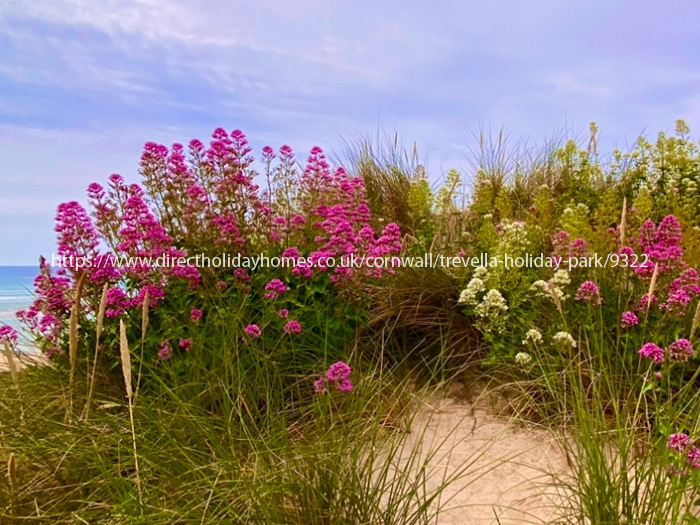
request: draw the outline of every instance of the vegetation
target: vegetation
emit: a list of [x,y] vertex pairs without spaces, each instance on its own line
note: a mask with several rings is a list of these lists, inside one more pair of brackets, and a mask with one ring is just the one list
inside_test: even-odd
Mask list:
[[[332,167],[321,150],[314,147],[304,167],[297,165],[290,147],[264,148],[258,174],[244,134],[217,129],[209,146],[193,139],[188,148],[147,143],[140,164],[140,186],[113,174],[106,189],[96,183],[88,187],[89,212],[76,202],[59,205],[56,230],[65,268],[55,272],[42,260],[34,305],[20,315],[51,364],[0,377],[5,386],[0,397],[0,457],[9,466],[0,486],[0,515],[4,520],[61,523],[427,523],[439,516],[444,488],[474,467],[473,457],[457,473],[429,483],[426,473],[430,455],[406,441],[420,400],[435,388],[488,377],[490,391],[502,395],[516,420],[545,426],[558,434],[571,465],[570,474],[553,474],[555,517],[569,523],[697,523],[700,467],[700,375],[694,347],[700,320],[700,194],[700,149],[681,120],[673,137],[660,134],[655,144],[641,138],[630,152],[614,151],[608,162],[599,159],[595,125],[584,149],[571,140],[541,156],[510,160],[501,136],[484,149],[471,185],[454,169],[433,189],[423,166],[393,143],[377,148],[353,144],[349,171]],[[10,355],[17,334],[5,327],[0,336]],[[443,265],[417,264],[432,256],[443,256]]]

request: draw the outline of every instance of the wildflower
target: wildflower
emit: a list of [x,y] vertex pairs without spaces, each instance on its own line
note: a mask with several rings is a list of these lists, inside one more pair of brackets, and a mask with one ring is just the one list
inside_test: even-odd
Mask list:
[[172,348],[168,340],[164,340],[161,344],[161,348],[157,355],[158,359],[162,361],[167,360],[171,358],[173,353]]
[[286,323],[282,331],[286,334],[297,334],[301,332],[302,330],[301,324],[297,321],[295,320],[291,320]]
[[549,283],[555,286],[562,287],[569,285],[571,281],[568,270],[557,270],[554,274],[554,276],[550,279]]
[[4,340],[13,345],[17,341],[18,337],[18,333],[13,328],[8,325],[2,325],[0,328],[0,344]]
[[491,289],[486,294],[480,303],[476,306],[475,311],[476,315],[480,318],[479,323],[481,329],[487,331],[493,331],[500,334],[505,328],[505,314],[508,309],[507,302],[499,291],[495,289]]
[[488,270],[487,268],[483,266],[478,266],[480,267],[475,268],[473,276],[475,278],[481,279],[485,279],[488,275]]
[[662,363],[664,360],[664,353],[662,348],[657,345],[653,343],[647,343],[639,349],[638,353],[641,357],[651,359],[656,363]]
[[690,446],[687,452],[686,457],[686,461],[687,465],[694,469],[700,468],[700,448],[694,446]]
[[278,313],[279,318],[281,318],[283,319],[288,317],[289,313],[290,312],[286,309],[280,309]]
[[549,287],[548,283],[543,280],[537,280],[531,285],[530,290],[534,292],[537,296],[544,297],[550,297]]
[[265,288],[266,292],[264,295],[265,299],[276,299],[278,296],[287,291],[287,288],[283,281],[279,279],[273,279],[266,284]]
[[187,352],[191,349],[192,344],[192,340],[188,338],[180,340],[179,345],[180,348]]
[[342,361],[339,361],[330,366],[325,375],[316,380],[314,384],[316,393],[319,393],[323,391],[325,382],[334,383],[337,390],[344,392],[348,392],[352,391],[353,387],[352,381],[349,378],[352,371],[351,367]]
[[639,322],[639,320],[636,314],[630,311],[625,311],[621,317],[621,322],[623,327],[627,328],[632,326],[636,326]]
[[568,350],[576,348],[577,344],[571,334],[565,331],[561,331],[553,336],[554,345],[563,350]]
[[259,337],[261,335],[261,331],[258,325],[254,324],[249,324],[244,328],[245,333],[255,338]]
[[542,297],[550,299],[556,302],[555,298],[562,302],[568,298],[568,297],[559,286],[551,282],[547,282],[543,280],[538,280],[531,285],[530,290],[534,292],[537,297]]
[[599,305],[603,302],[599,295],[599,291],[598,287],[594,282],[590,281],[585,281],[580,286],[576,296],[576,300],[590,303],[595,305]]
[[543,341],[543,336],[539,330],[533,328],[533,329],[528,330],[522,343],[524,345],[531,341],[534,344],[541,344]]
[[197,323],[201,320],[203,313],[202,311],[196,308],[193,308],[190,313],[190,318],[192,322]]
[[531,355],[525,352],[519,352],[515,355],[514,359],[516,363],[520,366],[524,367],[530,364],[532,360],[532,359]]
[[242,268],[238,268],[233,271],[234,278],[244,282],[252,280],[246,269]]
[[459,304],[472,305],[476,304],[477,300],[476,297],[478,293],[485,291],[485,287],[484,283],[480,278],[474,277],[469,282],[466,288],[462,291],[458,300]]
[[690,444],[690,439],[688,435],[684,433],[675,433],[670,435],[667,444],[667,448],[672,451],[683,453]]
[[689,340],[685,339],[678,339],[668,347],[669,358],[674,361],[679,361],[686,362],[693,357],[694,357],[695,353],[692,345]]
[[692,298],[685,289],[679,289],[670,293],[667,301],[659,306],[661,310],[667,310],[671,313],[680,317],[685,316],[685,311]]

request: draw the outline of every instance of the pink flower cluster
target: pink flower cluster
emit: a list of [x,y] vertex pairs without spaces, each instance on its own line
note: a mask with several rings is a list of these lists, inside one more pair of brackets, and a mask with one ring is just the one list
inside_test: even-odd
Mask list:
[[551,256],[553,261],[561,263],[562,260],[568,260],[572,258],[578,258],[585,257],[588,252],[588,247],[587,243],[584,239],[579,237],[572,241],[569,233],[564,230],[561,230],[553,236],[552,241],[553,250]]
[[672,281],[669,288],[668,297],[665,302],[660,304],[659,308],[679,317],[684,317],[689,304],[696,296],[700,295],[700,287],[698,284],[699,279],[698,272],[693,268],[689,268],[681,272],[677,278]]
[[669,361],[682,362],[686,362],[695,356],[695,352],[689,340],[681,338],[672,343],[667,349],[666,352],[660,347],[654,343],[647,343],[640,348],[638,353],[641,357],[649,359],[656,363],[663,363],[667,354]]
[[[687,467],[695,470],[700,468],[700,448],[699,448],[693,444],[694,442],[688,434],[682,432],[680,433],[675,433],[670,435],[666,445],[668,450],[677,455]],[[673,472],[679,475],[684,475],[686,470],[675,471]]]
[[581,284],[579,288],[576,296],[576,300],[590,303],[596,305],[602,304],[602,299],[600,298],[599,289],[595,283],[591,281],[586,281]]
[[[314,241],[318,246],[307,256],[314,266],[306,265],[300,260],[292,273],[309,277],[316,272],[332,271],[332,281],[337,282],[345,282],[353,279],[358,269],[336,264],[335,268],[329,268],[323,263],[330,258],[337,258],[365,254],[371,257],[382,257],[399,253],[402,247],[399,227],[393,223],[387,225],[378,238],[369,224],[370,218],[370,210],[367,204],[364,180],[360,177],[351,177],[342,167],[332,171],[321,148],[315,146],[311,151],[306,167],[300,181],[303,214],[311,223]],[[389,270],[378,268],[363,268],[360,273],[378,278]]]
[[622,314],[621,319],[622,326],[625,328],[628,328],[639,324],[639,320],[636,314],[630,311],[627,311]]
[[[682,266],[683,252],[679,245],[682,235],[680,223],[674,215],[667,215],[659,224],[658,229],[653,221],[648,220],[642,225],[638,240],[642,252],[649,260],[637,266],[635,271],[638,275],[649,277],[654,272],[654,268],[658,265],[659,273]],[[626,254],[630,250],[627,246]]]
[[162,361],[168,360],[172,357],[173,353],[172,347],[169,340],[164,340],[161,344],[160,350],[157,355],[158,359]]
[[[262,193],[254,182],[257,175],[247,138],[239,129],[231,132],[217,128],[208,145],[193,139],[187,147],[176,143],[171,148],[151,142],[145,145],[140,161],[141,184],[128,184],[122,176],[113,173],[105,186],[93,182],[87,189],[89,212],[74,200],[60,205],[55,219],[59,255],[92,263],[87,267],[53,271],[43,259],[35,283],[36,299],[30,308],[17,314],[24,324],[46,343],[46,348],[58,345],[67,331],[71,307],[75,300],[78,279],[83,278],[82,311],[94,316],[104,284],[108,285],[106,317],[113,318],[141,308],[148,294],[148,307],[156,308],[170,299],[166,295],[183,284],[204,293],[204,285],[214,285],[218,291],[248,293],[256,281],[246,268],[236,268],[232,275],[172,262],[192,255],[227,253],[281,253],[298,261],[291,274],[307,278],[326,273],[337,285],[356,285],[367,277],[374,278],[392,270],[320,265],[324,259],[364,255],[382,257],[398,254],[402,248],[400,227],[391,223],[380,232],[373,231],[363,178],[350,176],[343,168],[332,169],[320,147],[314,147],[301,174],[296,173],[296,162],[290,146],[282,146],[277,157],[271,147],[263,148],[262,159],[267,174],[280,179],[282,185],[273,183]],[[270,279],[262,292],[265,299],[273,301],[289,291],[289,281]],[[171,263],[156,268],[144,263],[118,267],[117,257],[158,259],[166,256]],[[298,321],[289,320],[284,327],[284,334],[298,334],[303,329]],[[200,322],[202,310],[191,309],[190,318],[193,323]],[[161,347],[159,357],[168,358],[172,353]],[[314,263],[304,268],[302,253]],[[280,318],[287,318],[288,310],[279,310]]]
[[342,392],[350,392],[353,388],[353,384],[349,377],[352,371],[350,366],[343,362],[339,361],[330,366],[325,375],[316,380],[314,384],[316,393],[320,393],[324,391],[326,383],[330,383],[335,385],[336,389]]
[[254,324],[250,324],[246,326],[244,330],[246,334],[252,337],[256,338],[260,337],[261,334],[261,330],[258,325]]
[[653,343],[646,343],[639,349],[638,353],[642,358],[650,359],[656,363],[662,363],[664,360],[664,352],[662,348],[657,345]]
[[299,321],[294,320],[290,320],[284,325],[283,332],[286,334],[298,334],[302,332],[302,327]]
[[286,292],[287,288],[283,281],[279,279],[272,279],[265,287],[265,291],[264,298],[271,300],[276,299],[280,295]]
[[18,333],[13,328],[8,325],[2,325],[0,328],[0,346],[6,340],[10,345],[14,345],[18,339]]

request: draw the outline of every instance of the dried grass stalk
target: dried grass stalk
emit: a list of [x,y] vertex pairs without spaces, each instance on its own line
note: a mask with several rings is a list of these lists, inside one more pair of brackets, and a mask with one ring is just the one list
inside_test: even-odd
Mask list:
[[131,357],[128,342],[125,323],[122,318],[120,321],[120,356],[126,391],[130,418],[135,469],[136,483],[140,503],[143,504],[142,493],[136,436],[133,412],[131,361]]
[[696,307],[695,313],[692,322],[689,338],[691,342],[700,323],[700,301],[699,301]]
[[650,283],[649,289],[647,294],[646,311],[647,315],[650,308],[652,300],[653,295],[655,291],[658,275],[658,263],[654,269]]
[[7,339],[3,339],[3,346],[4,354],[10,374],[11,379],[16,388],[20,387],[19,386],[18,377],[18,371],[16,366],[14,353],[12,347]]
[[125,324],[123,320],[120,320],[120,355],[126,390],[129,401],[131,401],[132,395],[133,393],[132,388],[131,365],[131,359],[126,332]]
[[620,246],[624,246],[625,244],[627,216],[627,201],[626,196],[623,200],[623,207],[620,221],[619,230],[620,242]]

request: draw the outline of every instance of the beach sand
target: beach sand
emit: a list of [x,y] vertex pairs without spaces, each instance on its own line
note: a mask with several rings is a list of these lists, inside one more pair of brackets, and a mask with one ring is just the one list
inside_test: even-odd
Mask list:
[[[47,362],[42,354],[14,353],[14,363],[18,370],[30,365],[41,365]],[[0,372],[5,372],[9,371],[9,365],[5,353],[0,350]]]
[[438,450],[428,462],[432,475],[427,482],[429,487],[438,487],[442,478],[455,473],[467,463],[472,463],[465,475],[447,487],[441,499],[447,501],[437,521],[438,525],[485,524],[546,523],[555,519],[555,504],[562,501],[562,495],[551,483],[551,474],[566,476],[570,471],[567,461],[553,434],[542,429],[530,429],[510,423],[508,419],[495,416],[493,409],[473,404],[463,403],[450,399],[428,401],[418,416],[411,431],[408,448],[422,440],[418,446],[423,450]]

